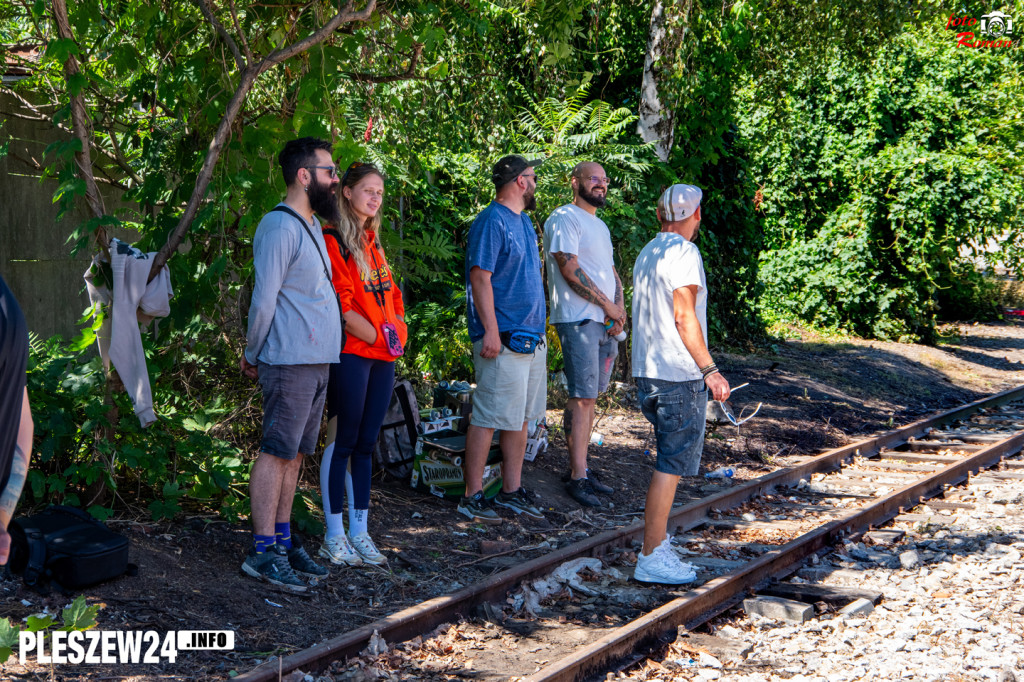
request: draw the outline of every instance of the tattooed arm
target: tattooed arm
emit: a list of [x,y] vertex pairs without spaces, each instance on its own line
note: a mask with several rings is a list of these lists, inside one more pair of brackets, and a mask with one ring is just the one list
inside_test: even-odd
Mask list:
[[615,290],[615,297],[614,302],[622,308],[624,312],[622,319],[615,319],[609,318],[605,320],[606,324],[610,319],[614,325],[608,330],[609,335],[616,336],[621,333],[624,326],[626,317],[625,313],[623,289],[622,284],[617,272],[613,267],[613,273],[616,285]]
[[33,423],[29,403],[27,387],[24,393],[20,424],[8,481],[6,486],[0,493],[0,567],[7,563],[10,547],[10,537],[7,533],[7,528],[13,514],[27,477],[33,432]]
[[621,283],[616,272],[616,301],[610,300],[591,279],[579,264],[576,254],[572,254],[560,252],[552,252],[551,254],[558,264],[561,273],[572,290],[584,299],[601,307],[608,318],[617,322],[624,323],[625,319],[625,311],[622,305],[622,296]]

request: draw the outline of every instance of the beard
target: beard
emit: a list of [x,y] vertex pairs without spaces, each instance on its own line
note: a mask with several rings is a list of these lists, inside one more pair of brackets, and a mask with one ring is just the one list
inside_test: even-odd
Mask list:
[[606,202],[606,196],[599,196],[587,191],[581,187],[579,189],[579,196],[588,203],[595,208],[601,208],[605,206]]
[[332,190],[332,186],[327,184],[321,184],[317,177],[313,176],[308,188],[308,199],[313,210],[324,222],[335,225],[339,224],[341,216],[340,209],[336,195]]
[[537,203],[536,205],[535,191],[532,191],[528,194],[523,195],[524,210],[531,211],[536,210]]

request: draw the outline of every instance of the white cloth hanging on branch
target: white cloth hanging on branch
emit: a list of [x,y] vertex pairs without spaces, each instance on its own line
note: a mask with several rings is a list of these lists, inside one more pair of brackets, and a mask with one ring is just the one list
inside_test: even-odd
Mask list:
[[100,276],[102,264],[107,262],[102,254],[95,256],[90,267],[84,275],[91,304],[107,306],[107,313],[97,334],[97,342],[104,367],[107,371],[112,362],[130,398],[141,425],[146,428],[156,420],[150,384],[139,324],[147,325],[157,317],[166,317],[170,311],[169,301],[173,296],[168,267],[164,266],[153,280],[147,284],[147,280],[156,252],[145,253],[114,237],[109,246],[113,293]]

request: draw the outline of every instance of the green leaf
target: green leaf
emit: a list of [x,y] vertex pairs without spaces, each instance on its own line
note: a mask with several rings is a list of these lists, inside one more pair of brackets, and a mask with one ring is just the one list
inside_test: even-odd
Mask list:
[[31,615],[26,620],[26,630],[30,632],[38,632],[47,629],[55,624],[55,620],[52,615],[47,614]]
[[100,505],[91,505],[87,510],[90,515],[100,521],[105,521],[111,517],[115,512],[111,509],[106,508]]
[[4,663],[19,644],[19,635],[20,629],[16,626],[7,618],[0,618],[0,663]]
[[89,85],[89,79],[83,72],[79,72],[71,75],[67,80],[67,88],[70,95],[77,96]]
[[77,45],[72,38],[56,38],[49,42],[44,53],[44,58],[54,60],[63,64],[69,57],[73,56],[78,57],[80,53]]
[[72,603],[63,609],[62,614],[63,626],[61,629],[65,631],[83,631],[97,626],[97,616],[100,609],[99,605],[89,606],[84,596],[79,594]]

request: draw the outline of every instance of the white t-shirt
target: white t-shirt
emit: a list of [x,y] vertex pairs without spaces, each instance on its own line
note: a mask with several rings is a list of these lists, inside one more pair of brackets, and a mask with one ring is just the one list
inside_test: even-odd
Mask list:
[[683,287],[697,284],[698,290],[695,309],[706,345],[708,340],[706,319],[707,305],[707,289],[701,254],[696,246],[678,234],[661,232],[646,245],[637,258],[633,273],[632,322],[633,326],[632,361],[634,376],[672,381],[701,380],[701,374],[697,365],[683,343],[675,324],[672,292]]
[[567,204],[555,210],[545,222],[544,231],[544,248],[550,299],[550,323],[582,321],[588,319],[604,324],[605,313],[599,305],[589,302],[573,291],[562,275],[557,262],[550,254],[559,252],[576,255],[579,265],[596,286],[613,302],[616,288],[612,245],[608,228],[601,219],[572,204]]

